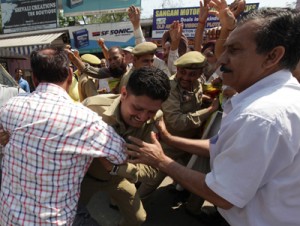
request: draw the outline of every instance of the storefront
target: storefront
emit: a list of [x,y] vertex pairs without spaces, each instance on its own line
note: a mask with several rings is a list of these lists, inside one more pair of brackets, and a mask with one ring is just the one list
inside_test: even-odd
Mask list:
[[20,33],[5,35],[0,35],[0,62],[9,73],[14,77],[14,73],[16,68],[21,68],[24,72],[24,78],[30,83],[32,83],[31,78],[30,58],[30,53],[35,49],[45,47],[50,45],[63,47],[65,43],[69,41],[68,36],[68,29],[54,29],[52,30],[44,31],[40,31]]

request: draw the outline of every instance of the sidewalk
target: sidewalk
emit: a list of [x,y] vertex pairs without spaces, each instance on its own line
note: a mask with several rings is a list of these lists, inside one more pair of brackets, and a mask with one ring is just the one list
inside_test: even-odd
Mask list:
[[[144,202],[144,207],[147,213],[147,219],[143,226],[187,226],[185,225],[194,226],[204,226],[204,224],[198,219],[186,213],[183,208],[178,207],[174,207],[174,201],[176,197],[176,194],[170,185],[172,181],[168,176],[163,182],[159,188],[152,194],[148,201]],[[88,209],[93,218],[100,224],[103,226],[115,226],[118,224],[120,217],[119,211],[109,207],[109,198],[104,192],[100,192],[95,195],[88,205]],[[205,205],[212,205],[209,203],[205,203]]]

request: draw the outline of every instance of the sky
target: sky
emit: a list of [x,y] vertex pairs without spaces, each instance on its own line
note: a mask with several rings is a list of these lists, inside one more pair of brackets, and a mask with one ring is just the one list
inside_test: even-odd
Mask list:
[[[199,6],[199,0],[141,0],[142,16],[142,18],[148,18],[152,17],[153,11],[153,9],[171,8],[188,7],[194,7]],[[295,3],[297,0],[246,0],[246,3],[259,3],[259,7],[286,7],[290,5]],[[227,0],[228,4],[232,3],[234,1],[232,0]],[[165,5],[163,5],[163,2],[165,2]]]

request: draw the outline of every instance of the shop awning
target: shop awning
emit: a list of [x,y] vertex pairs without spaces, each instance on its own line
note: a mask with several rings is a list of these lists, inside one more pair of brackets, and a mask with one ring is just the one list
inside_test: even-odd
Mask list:
[[3,49],[7,49],[11,52],[17,53],[23,55],[29,55],[32,50],[34,49],[43,47],[51,45],[63,45],[63,42],[59,37],[64,34],[62,32],[60,33],[56,33],[37,35],[22,37],[17,37],[4,39],[0,39],[0,50]]
[[9,50],[10,49],[4,48],[0,48],[0,60],[1,58],[4,59],[19,59],[26,60],[28,57],[17,53]]

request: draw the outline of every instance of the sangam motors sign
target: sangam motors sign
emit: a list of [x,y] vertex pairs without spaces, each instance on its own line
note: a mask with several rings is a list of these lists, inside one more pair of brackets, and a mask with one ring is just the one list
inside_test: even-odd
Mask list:
[[[155,9],[153,13],[153,17],[152,38],[155,39],[160,39],[165,31],[169,30],[170,27],[173,21],[178,21],[183,23],[183,33],[189,38],[194,38],[196,29],[198,25],[199,7],[187,7],[185,8],[177,8],[159,9]],[[220,26],[219,18],[213,15],[209,15],[207,19],[206,29],[214,28],[215,27]],[[246,8],[243,14],[245,14],[254,9],[258,9],[259,3],[249,3],[251,4],[246,4]]]
[[1,0],[2,25],[3,31],[5,33],[11,33],[38,30],[56,28],[57,24],[57,5],[56,0],[5,0]]

